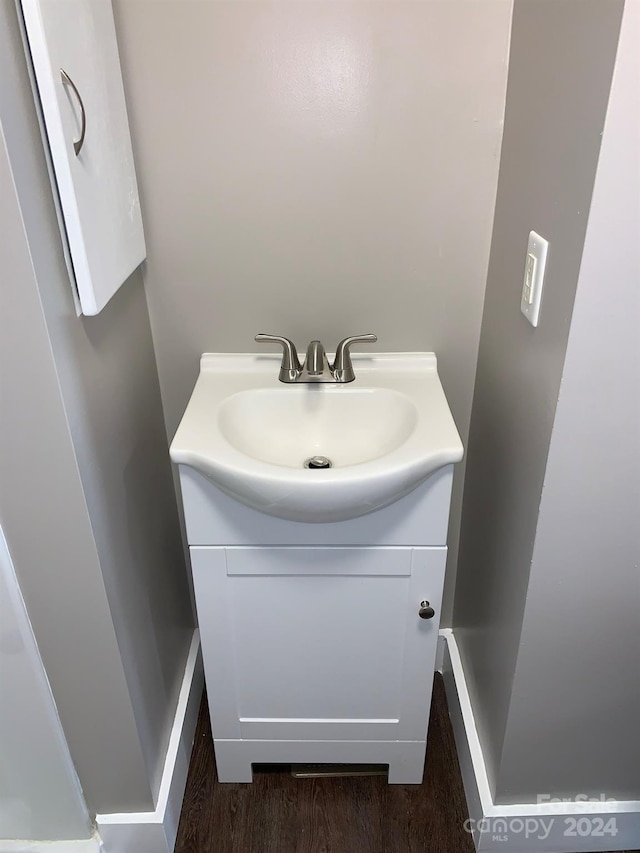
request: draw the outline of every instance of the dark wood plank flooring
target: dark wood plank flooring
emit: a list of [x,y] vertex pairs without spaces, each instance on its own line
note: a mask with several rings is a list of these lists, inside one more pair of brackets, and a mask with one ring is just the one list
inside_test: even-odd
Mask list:
[[388,785],[385,777],[294,779],[286,767],[255,773],[253,784],[220,784],[217,780],[206,696],[202,702],[179,828],[175,853],[474,853],[474,844],[463,826],[468,814],[441,675],[435,679],[424,780],[421,786]]

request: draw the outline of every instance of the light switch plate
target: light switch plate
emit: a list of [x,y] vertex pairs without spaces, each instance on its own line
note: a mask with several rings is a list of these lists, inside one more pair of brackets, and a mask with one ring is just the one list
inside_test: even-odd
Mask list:
[[524,315],[535,328],[538,324],[549,242],[532,230],[529,235],[525,264],[524,279],[521,298],[521,310]]

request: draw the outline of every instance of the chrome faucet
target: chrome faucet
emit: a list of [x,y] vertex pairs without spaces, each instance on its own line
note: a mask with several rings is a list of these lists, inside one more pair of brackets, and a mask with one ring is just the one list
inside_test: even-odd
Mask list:
[[318,340],[314,340],[309,343],[303,368],[296,381],[302,382],[333,381],[330,367],[323,344]]
[[350,347],[356,343],[374,343],[378,340],[375,334],[358,335],[345,338],[338,344],[333,364],[329,364],[323,344],[318,340],[314,340],[309,343],[304,364],[300,364],[295,345],[289,339],[279,336],[258,333],[255,337],[256,342],[268,342],[277,343],[283,347],[283,353],[279,376],[280,381],[286,383],[345,383],[353,381],[355,377],[351,359]]

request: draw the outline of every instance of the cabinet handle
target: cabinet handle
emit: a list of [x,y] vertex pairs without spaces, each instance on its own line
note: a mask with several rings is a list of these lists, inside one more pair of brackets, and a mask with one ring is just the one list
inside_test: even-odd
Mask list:
[[72,80],[65,70],[61,68],[60,72],[63,83],[67,84],[73,91],[79,103],[81,111],[81,125],[80,138],[73,141],[73,144],[75,155],[78,156],[83,146],[85,137],[86,125],[86,115],[84,105],[80,93]]
[[425,601],[427,600],[421,602],[419,613],[420,618],[425,619],[430,619],[434,617],[435,613],[434,609],[430,605],[429,601]]

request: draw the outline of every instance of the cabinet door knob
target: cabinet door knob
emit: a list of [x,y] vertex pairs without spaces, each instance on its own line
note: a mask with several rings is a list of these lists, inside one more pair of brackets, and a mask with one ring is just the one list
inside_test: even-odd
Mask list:
[[430,619],[434,617],[435,613],[434,609],[430,605],[429,601],[425,600],[422,601],[420,606],[419,613],[420,618],[425,619]]

